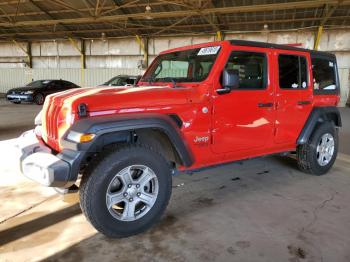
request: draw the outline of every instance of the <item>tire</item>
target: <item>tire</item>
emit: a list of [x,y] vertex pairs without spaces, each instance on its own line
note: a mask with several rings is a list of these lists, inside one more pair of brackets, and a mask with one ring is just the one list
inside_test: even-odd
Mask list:
[[45,99],[44,95],[40,93],[39,93],[35,95],[33,99],[34,103],[38,105],[42,105],[44,103]]
[[16,104],[21,104],[21,101],[14,101],[11,103]]
[[[93,226],[100,232],[110,238],[117,238],[128,237],[145,231],[159,221],[167,206],[171,195],[172,185],[171,169],[169,163],[160,155],[147,146],[141,145],[130,145],[120,148],[113,148],[106,152],[101,154],[86,170],[82,177],[80,188],[80,203],[82,211]],[[154,177],[147,184],[151,188],[153,184],[152,192],[145,193],[148,186],[142,186],[137,189],[138,181],[145,176]],[[132,187],[128,189],[126,180],[130,177],[125,175],[130,173],[132,178],[135,174],[140,173],[140,177],[132,179]],[[139,200],[143,198],[152,194],[153,204],[147,205]],[[113,201],[108,196],[113,194],[119,198],[124,199],[112,206]],[[135,212],[127,213],[128,207],[134,205]],[[110,190],[117,184],[115,191]],[[137,168],[143,169],[141,172]],[[136,166],[136,170],[132,168]],[[127,197],[124,193],[128,193]],[[130,213],[134,214],[129,216]]]
[[[336,159],[338,150],[338,133],[333,123],[331,122],[324,122],[316,127],[313,133],[306,144],[298,146],[297,151],[297,161],[299,169],[304,172],[316,175],[321,175],[326,174],[333,165]],[[322,143],[322,138],[330,145],[333,143],[329,142],[333,139],[334,144],[332,153],[327,153],[327,157],[321,157],[322,149],[321,145]],[[332,147],[327,145],[323,151],[327,152],[327,148]]]

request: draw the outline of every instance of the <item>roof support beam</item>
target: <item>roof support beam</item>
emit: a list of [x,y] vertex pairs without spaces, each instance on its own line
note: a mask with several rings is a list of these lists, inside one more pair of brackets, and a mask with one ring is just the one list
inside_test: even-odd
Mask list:
[[[86,4],[89,2],[87,0],[83,0],[86,7],[77,9],[75,9],[82,13],[87,13],[88,11],[93,18],[94,16],[94,8],[95,7],[90,4]],[[77,11],[70,9],[69,9],[63,8],[65,9],[48,10],[47,12],[51,14],[59,14],[72,13],[76,13]],[[129,3],[125,4],[124,8],[127,7],[145,7],[147,4],[147,2],[138,2],[141,0],[136,0],[132,3]],[[18,12],[17,16],[33,16],[37,15],[46,14],[43,12]],[[111,12],[108,10],[113,9],[117,7],[115,5],[111,5],[105,6],[103,2],[100,7],[100,11],[106,11]],[[151,6],[161,6],[167,4],[165,3],[159,2],[155,2],[151,4],[153,5]],[[15,13],[8,13],[8,17],[12,17],[16,15]],[[36,4],[48,0],[35,0]],[[31,1],[29,0],[22,0],[21,4],[22,3]],[[0,17],[6,17],[6,15],[0,13]],[[0,2],[0,6],[3,6],[4,2]]]
[[163,32],[172,28],[181,23],[190,17],[191,16],[187,16],[182,18],[181,19],[174,23],[168,26],[164,27],[160,30],[153,34],[154,35],[158,35]]
[[133,1],[122,5],[118,5],[105,11],[101,13],[101,16],[105,15],[111,12],[113,12],[119,9],[132,6],[134,4],[139,2],[141,0],[135,0]]
[[2,12],[4,16],[8,21],[8,22],[13,23],[14,21],[9,14],[7,14],[0,6],[0,11]]
[[[129,27],[123,27],[115,25],[117,24],[125,24],[121,22],[115,22],[113,23],[107,23],[117,27],[115,28],[87,29],[76,31],[71,30],[59,31],[51,31],[29,32],[20,32],[2,33],[1,36],[4,37],[27,36],[55,35],[68,35],[74,33],[78,34],[87,33],[113,32],[117,30],[129,31],[133,36],[138,33],[134,30],[160,30],[164,28],[164,26],[155,26],[145,25],[141,27],[139,24],[128,23]],[[271,20],[245,21],[226,23],[226,26],[246,25],[255,24],[275,24],[296,22],[309,21],[319,21],[322,19],[319,17],[310,17],[306,18],[287,19]],[[186,25],[177,25],[172,27],[171,30],[176,31],[187,32],[191,32],[186,29],[195,28],[208,28],[209,24],[194,24],[189,25],[185,24]],[[337,16],[331,18],[334,20],[343,20],[349,22],[350,20],[350,16]]]
[[20,49],[26,54],[27,61],[25,62],[28,67],[31,68],[32,68],[32,61],[31,48],[31,44],[29,41],[27,44],[27,48],[24,47],[19,43],[15,40],[13,38],[12,42]]
[[318,50],[320,39],[323,31],[323,27],[334,12],[339,6],[343,1],[344,0],[339,0],[337,4],[331,7],[328,5],[327,4],[325,5],[323,15],[320,22],[317,33],[315,37],[314,46],[314,50]]
[[[329,4],[333,5],[339,3],[337,0],[317,0],[319,1],[306,0],[306,1],[265,4],[241,6],[237,6],[214,8],[209,8],[201,9],[199,14],[197,10],[184,10],[168,12],[156,12],[152,13],[152,18],[166,18],[173,17],[196,16],[213,14],[217,13],[224,14],[244,13],[278,10],[308,8],[313,8]],[[1,22],[0,26],[5,27],[37,26],[42,25],[52,25],[60,23],[69,24],[74,24],[97,23],[105,22],[124,21],[128,19],[146,19],[143,11],[138,13],[105,16],[101,16],[97,18],[88,17],[74,18],[70,18],[51,20],[39,21],[35,20],[29,21],[19,21],[14,24],[7,22]],[[339,4],[350,4],[350,0],[345,0]]]
[[70,5],[65,2],[64,2],[61,0],[50,0],[57,5],[69,10],[71,10],[82,15],[84,15],[84,13],[83,13],[78,9],[77,9]]
[[[40,4],[35,1],[31,0],[28,1],[33,5],[39,10],[43,12],[49,17],[52,19],[55,19],[55,17],[49,13],[48,12],[47,10],[43,9],[43,8]],[[58,24],[61,25],[65,30],[69,30],[71,29],[66,26],[62,24]]]
[[[128,23],[131,27],[125,27],[127,28],[115,25],[122,22],[115,22],[112,24],[113,28],[88,29],[76,31],[75,30],[53,31],[27,32],[17,32],[5,33],[7,32],[1,34],[2,37],[10,37],[8,38],[19,36],[38,36],[45,35],[62,36],[69,35],[74,33],[78,35],[90,33],[113,32],[117,30],[122,30],[129,33],[132,38],[138,31],[143,30],[161,30],[165,27],[161,26],[153,26],[145,25],[142,27],[137,24]],[[247,25],[252,24],[266,24],[264,23],[273,24],[288,23],[292,22],[311,21],[319,21],[322,19],[320,18],[309,17],[311,18],[290,19],[270,20],[251,21],[233,22],[225,24],[225,26]],[[194,24],[192,25],[176,25],[169,29],[172,31],[176,31],[180,32],[187,33],[193,32],[198,33],[198,31],[187,31],[190,27],[199,29],[211,27],[207,24]],[[350,22],[350,16],[338,16],[336,17],[332,17],[333,20],[341,20],[345,21]]]
[[83,0],[83,2],[87,8],[88,11],[92,18],[93,16],[94,18],[94,13],[90,4],[91,3],[87,1],[89,0]]

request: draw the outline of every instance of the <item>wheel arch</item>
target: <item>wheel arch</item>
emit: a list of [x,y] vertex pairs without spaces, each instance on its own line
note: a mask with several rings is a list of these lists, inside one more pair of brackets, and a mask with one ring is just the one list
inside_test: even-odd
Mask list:
[[[76,166],[77,171],[88,157],[97,152],[101,152],[107,146],[120,143],[141,143],[148,144],[156,150],[159,150],[168,159],[178,164],[188,167],[192,165],[194,161],[193,155],[182,134],[179,125],[175,122],[171,116],[160,114],[132,114],[134,115],[116,116],[90,117],[79,120],[68,130],[66,134],[61,140],[61,144],[65,150],[69,150],[78,151],[82,154],[79,166]],[[67,136],[70,131],[81,133],[93,133],[97,135],[92,142],[86,143],[76,143],[67,139]]]
[[330,107],[315,107],[311,112],[297,140],[297,145],[301,145],[307,143],[307,142],[318,124],[328,121],[333,122],[336,127],[340,127],[342,126],[341,117],[338,108],[334,106]]

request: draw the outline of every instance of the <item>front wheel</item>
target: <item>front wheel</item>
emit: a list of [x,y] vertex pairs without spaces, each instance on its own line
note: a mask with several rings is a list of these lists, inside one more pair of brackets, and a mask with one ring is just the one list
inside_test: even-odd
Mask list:
[[297,159],[299,168],[304,172],[313,174],[318,175],[322,175],[328,172],[328,171],[333,165],[336,159],[338,150],[338,133],[333,123],[331,122],[325,122],[316,127],[316,128],[309,140],[306,144],[300,145],[297,149]]
[[38,93],[38,94],[35,95],[33,101],[34,99],[34,102],[38,105],[42,105],[44,102],[45,98],[43,94]]
[[170,198],[171,192],[171,171],[170,166],[163,157],[146,146],[135,145],[131,145],[120,149],[112,150],[102,155],[83,176],[80,188],[80,202],[83,212],[94,227],[99,231],[109,237],[117,238],[126,237],[140,233],[148,229],[159,220],[161,216],[164,212]]

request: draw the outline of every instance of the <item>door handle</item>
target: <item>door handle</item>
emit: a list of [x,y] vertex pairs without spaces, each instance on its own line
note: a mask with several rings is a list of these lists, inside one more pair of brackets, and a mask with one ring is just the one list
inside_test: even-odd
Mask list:
[[271,102],[267,102],[269,103],[258,103],[258,107],[273,107],[273,103]]
[[306,105],[311,104],[311,101],[306,100],[304,101],[298,101],[297,104],[300,105]]

